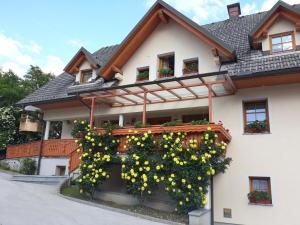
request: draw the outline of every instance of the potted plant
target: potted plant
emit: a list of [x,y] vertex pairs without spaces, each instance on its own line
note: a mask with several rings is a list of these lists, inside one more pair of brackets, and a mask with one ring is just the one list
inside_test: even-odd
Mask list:
[[269,193],[264,191],[253,191],[249,193],[248,194],[248,198],[250,203],[269,204],[271,204],[271,197]]
[[160,78],[170,77],[174,76],[174,71],[171,69],[160,69],[159,72]]
[[149,80],[149,71],[147,70],[143,71],[142,71],[138,73],[137,77],[137,81],[140,81]]
[[198,63],[188,63],[183,70],[183,74],[187,75],[188,74],[193,74],[198,73]]
[[266,120],[262,121],[260,121],[256,120],[256,121],[250,123],[246,125],[246,132],[253,133],[261,133],[267,131],[267,129],[268,129]]

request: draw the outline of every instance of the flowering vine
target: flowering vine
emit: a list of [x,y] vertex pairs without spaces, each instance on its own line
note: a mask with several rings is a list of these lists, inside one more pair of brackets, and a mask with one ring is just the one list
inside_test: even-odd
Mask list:
[[80,148],[76,151],[82,151],[81,160],[79,167],[80,174],[77,180],[81,193],[84,192],[90,194],[92,197],[97,186],[106,180],[110,177],[110,169],[112,162],[117,160],[116,155],[119,142],[117,138],[112,135],[111,130],[107,129],[104,133],[100,134],[90,129],[90,125],[87,124],[86,121],[74,121],[75,126],[74,127],[73,133],[76,137],[80,137],[80,139],[76,141]]
[[128,192],[138,197],[142,200],[151,195],[156,188],[159,181],[158,175],[156,173],[156,162],[155,157],[156,142],[150,130],[149,131],[139,134],[135,131],[132,135],[128,135],[126,141],[126,145],[128,157],[122,159],[122,172],[121,176],[126,182],[126,187]]

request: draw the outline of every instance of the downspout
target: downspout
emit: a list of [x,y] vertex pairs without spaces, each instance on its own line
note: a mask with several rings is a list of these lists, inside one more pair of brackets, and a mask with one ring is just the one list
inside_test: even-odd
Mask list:
[[37,170],[37,175],[40,175],[41,159],[42,157],[42,151],[43,143],[45,132],[45,122],[43,119],[42,127],[41,142],[40,140],[39,151],[38,161]]
[[213,189],[214,191],[213,184],[214,186],[213,180],[213,176],[211,176],[210,181],[210,192],[211,208],[211,216],[210,220],[211,218],[210,223],[212,225],[214,225],[214,198]]

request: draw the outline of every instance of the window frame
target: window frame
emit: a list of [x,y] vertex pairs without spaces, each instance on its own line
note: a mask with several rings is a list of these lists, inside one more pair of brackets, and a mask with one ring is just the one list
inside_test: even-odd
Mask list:
[[91,79],[93,76],[93,69],[83,69],[85,70],[80,70],[80,84],[85,84],[90,82],[86,81],[88,82],[83,82],[83,78],[84,74],[85,73],[89,71],[91,71]]
[[253,183],[254,183],[254,180],[263,180],[267,181],[267,192],[270,196],[270,200],[264,200],[256,202],[251,202],[249,199],[249,203],[254,204],[260,204],[271,205],[272,203],[272,195],[271,182],[271,178],[269,177],[252,176],[251,176],[249,176],[249,188],[250,192],[251,192],[255,191]]
[[[173,52],[168,52],[170,53],[161,54],[157,56],[158,58],[158,65],[157,78],[160,79],[175,77],[175,53]],[[173,75],[171,76],[161,76],[160,71],[160,70],[164,68],[162,68],[163,64],[162,62],[163,58],[167,58],[165,57],[172,57],[174,58]]]
[[[259,100],[251,100],[243,101],[243,128],[244,134],[257,134],[270,133],[270,121],[269,114],[268,99],[263,99]],[[266,129],[261,131],[262,132],[255,132],[247,131],[247,127],[246,129],[247,123],[247,115],[246,106],[249,104],[258,104],[260,103],[264,103],[265,105],[266,123]],[[256,114],[256,113],[257,112],[253,113]]]
[[[269,41],[270,53],[273,54],[282,53],[296,50],[295,33],[294,31],[288,31],[290,32],[285,32],[269,35]],[[288,50],[279,51],[275,52],[273,52],[273,48],[272,39],[274,38],[287,36],[290,35],[291,35],[292,41],[291,40],[292,45],[292,49]],[[289,42],[280,42],[281,47],[284,43],[291,43]],[[278,43],[277,45],[279,45]]]
[[[198,56],[197,58],[187,59],[183,60],[183,65],[182,74],[185,76],[196,74],[200,73],[199,72],[199,61]],[[187,64],[193,64],[191,63],[196,63],[197,65],[197,71],[189,72],[184,72],[187,67]]]
[[[149,81],[150,79],[150,67],[149,66],[145,66],[143,67],[138,67],[137,69],[136,82],[143,81]],[[142,79],[138,79],[138,76],[141,71],[148,71],[148,76],[147,80],[146,78]]]

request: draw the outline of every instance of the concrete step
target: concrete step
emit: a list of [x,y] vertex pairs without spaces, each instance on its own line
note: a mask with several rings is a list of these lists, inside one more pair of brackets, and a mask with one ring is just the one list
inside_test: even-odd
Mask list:
[[34,183],[38,183],[53,184],[57,184],[61,182],[67,178],[69,177],[65,176],[50,176],[32,175],[13,175],[11,179],[13,181],[25,182]]

